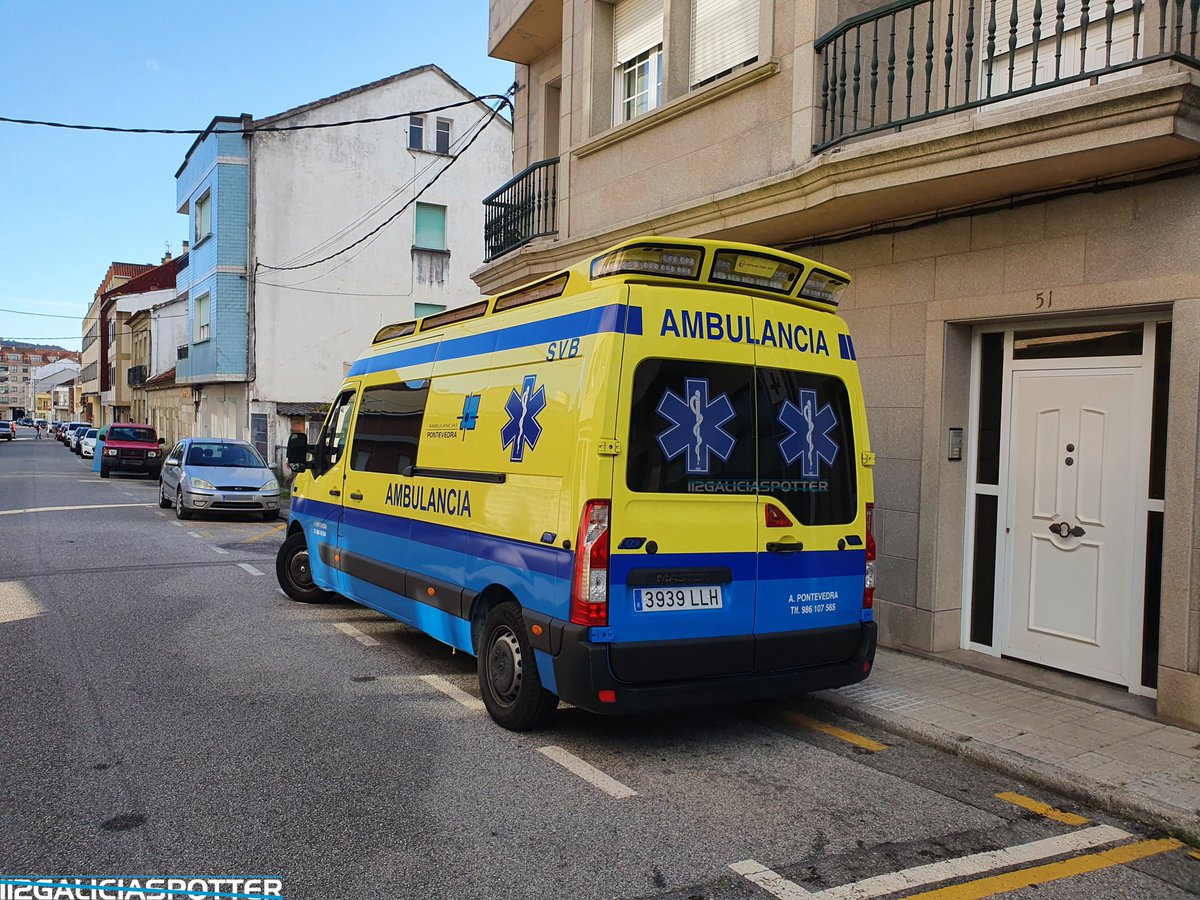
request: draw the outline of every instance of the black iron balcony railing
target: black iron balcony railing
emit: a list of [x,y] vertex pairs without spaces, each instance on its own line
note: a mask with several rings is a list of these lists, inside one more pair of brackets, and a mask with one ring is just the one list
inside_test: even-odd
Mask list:
[[1200,0],[900,0],[848,19],[823,36],[813,45],[818,58],[818,126],[813,149],[816,153],[848,139],[1076,83],[1104,80],[1106,76],[1170,58],[1198,68],[1197,39]]
[[189,358],[189,344],[177,346],[177,360],[184,360]]
[[558,158],[533,163],[484,200],[485,212],[485,261],[490,261],[527,243],[535,238],[557,234],[557,184]]
[[127,384],[130,386],[139,386],[144,383],[146,375],[146,366],[134,366],[127,369]]

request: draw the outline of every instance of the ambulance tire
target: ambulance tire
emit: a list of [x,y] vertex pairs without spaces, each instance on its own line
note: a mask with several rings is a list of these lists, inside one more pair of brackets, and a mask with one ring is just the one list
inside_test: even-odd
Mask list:
[[288,597],[295,601],[307,603],[319,603],[330,602],[337,599],[337,595],[316,586],[312,581],[308,558],[308,547],[303,531],[297,531],[285,540],[278,551],[276,562],[276,571],[278,582]]
[[477,663],[482,697],[489,714],[500,726],[513,731],[526,731],[538,729],[549,722],[558,705],[558,697],[543,688],[538,674],[533,650],[519,606],[516,602],[508,601],[493,608],[485,620]]

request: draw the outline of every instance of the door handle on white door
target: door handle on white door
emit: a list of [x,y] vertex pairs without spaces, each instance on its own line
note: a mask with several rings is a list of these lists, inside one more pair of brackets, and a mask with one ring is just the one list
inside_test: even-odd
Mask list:
[[1058,522],[1050,525],[1048,530],[1052,533],[1064,539],[1071,536],[1080,537],[1087,533],[1080,525],[1072,526],[1067,522]]

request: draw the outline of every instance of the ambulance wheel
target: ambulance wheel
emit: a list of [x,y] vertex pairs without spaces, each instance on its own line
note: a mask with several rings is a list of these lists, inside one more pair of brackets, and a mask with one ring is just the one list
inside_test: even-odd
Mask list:
[[478,674],[483,700],[490,715],[502,727],[515,731],[525,731],[539,728],[549,721],[559,703],[557,697],[543,688],[519,606],[514,602],[507,602],[494,607],[485,620],[478,659]]
[[176,517],[181,520],[188,520],[192,518],[193,511],[185,506],[181,487],[177,491],[175,506]]
[[336,595],[317,587],[312,580],[307,543],[303,532],[298,531],[286,539],[281,546],[276,558],[276,571],[278,582],[286,594],[292,599],[299,602],[312,603],[328,602],[335,599]]
[[170,508],[172,504],[171,500],[165,495],[164,486],[160,480],[159,489],[159,497],[158,504],[160,508],[165,509]]

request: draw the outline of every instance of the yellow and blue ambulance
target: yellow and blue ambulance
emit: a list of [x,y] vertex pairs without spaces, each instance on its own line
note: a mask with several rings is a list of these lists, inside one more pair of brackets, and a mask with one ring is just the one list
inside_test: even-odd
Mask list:
[[384,327],[349,371],[314,445],[293,433],[287,458],[295,470],[288,534],[276,561],[281,587],[298,602],[347,596],[476,657],[483,701],[497,723],[517,731],[543,725],[561,700],[596,713],[640,712],[824,689],[860,681],[870,672],[875,650],[872,454],[853,342],[836,308],[847,274],[793,254],[746,244],[670,238],[633,239],[529,285],[422,319]]

